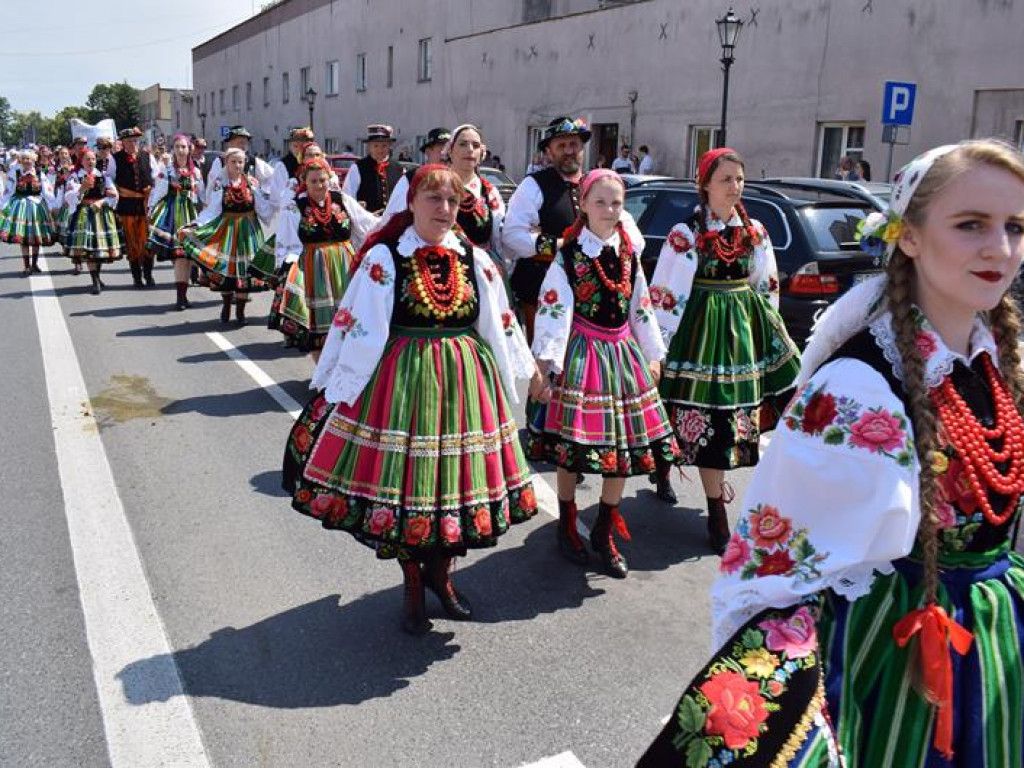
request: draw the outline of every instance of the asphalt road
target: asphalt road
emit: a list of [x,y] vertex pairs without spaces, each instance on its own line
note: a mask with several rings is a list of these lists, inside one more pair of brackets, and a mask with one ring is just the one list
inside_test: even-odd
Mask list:
[[[191,288],[192,310],[174,312],[170,267],[157,268],[158,288],[135,291],[123,261],[103,272],[109,287],[99,298],[88,294],[88,276],[71,276],[68,261],[56,256],[46,260],[86,387],[102,446],[210,766],[523,766],[549,759],[548,766],[629,766],[640,755],[709,651],[708,590],[717,563],[705,545],[703,499],[698,481],[674,480],[681,502],[673,508],[656,501],[646,479],[629,481],[623,511],[634,538],[623,546],[632,572],[624,582],[564,562],[555,549],[555,509],[513,529],[496,549],[472,553],[459,563],[455,581],[472,601],[477,618],[471,623],[450,622],[428,595],[434,630],[424,638],[409,638],[398,630],[401,577],[396,564],[376,561],[367,548],[292,511],[279,485],[280,460],[291,419],[278,402],[206,334],[220,333],[297,402],[307,401],[311,361],[283,348],[280,336],[264,328],[269,295],[256,298],[246,328],[219,325],[217,296]],[[45,278],[21,279],[17,249],[0,245],[0,513],[0,766],[110,766],[107,708],[96,691],[111,682],[91,654],[79,574],[89,556],[73,550],[57,462],[74,463],[79,457],[57,453],[33,294],[47,291]],[[122,707],[154,709],[179,693],[150,684],[167,655],[136,657],[114,673]],[[580,487],[578,500],[585,523],[595,516],[600,484],[592,479]],[[730,479],[741,495],[750,473],[737,471]],[[538,474],[554,487],[552,468],[537,466]],[[98,584],[115,593],[121,584]]]

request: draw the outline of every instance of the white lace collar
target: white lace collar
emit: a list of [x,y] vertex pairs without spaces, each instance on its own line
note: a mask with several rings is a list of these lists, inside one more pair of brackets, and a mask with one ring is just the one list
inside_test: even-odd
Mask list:
[[594,233],[588,228],[584,226],[578,238],[578,242],[582,251],[588,258],[593,259],[598,257],[605,246],[610,247],[617,252],[620,244],[620,237],[616,229],[607,240],[603,240]]
[[[409,258],[418,248],[431,246],[416,233],[414,225],[410,225],[399,238],[396,249],[403,258]],[[459,239],[453,231],[448,231],[439,246],[455,251],[461,255],[465,255],[465,251]]]
[[719,219],[709,208],[706,215],[706,223],[707,231],[721,230],[727,227],[742,227],[743,223],[738,213],[736,211],[727,223]]
[[[980,317],[976,317],[969,341],[969,354],[964,356],[948,348],[923,313],[917,311],[917,344],[926,361],[924,383],[930,389],[939,385],[952,371],[954,364],[958,360],[968,366],[983,352],[988,352],[993,363],[998,367],[998,352],[996,343],[990,329]],[[903,381],[902,361],[896,344],[895,333],[892,327],[892,317],[890,311],[885,311],[869,325],[869,329],[891,366],[896,377]]]

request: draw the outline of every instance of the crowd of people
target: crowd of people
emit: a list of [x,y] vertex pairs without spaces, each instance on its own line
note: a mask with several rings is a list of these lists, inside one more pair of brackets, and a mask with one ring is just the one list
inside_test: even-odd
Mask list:
[[[308,127],[291,131],[288,155],[271,165],[250,155],[246,129],[236,126],[210,169],[189,136],[175,136],[167,157],[139,153],[137,128],[94,146],[20,152],[9,167],[0,222],[0,240],[21,245],[26,276],[38,271],[39,249],[59,241],[76,272],[84,263],[99,294],[102,265],[127,257],[135,286],[152,287],[154,260],[173,261],[177,310],[188,308],[187,288],[194,276],[224,297],[220,320],[243,322],[250,293],[273,290],[269,325],[315,361],[311,398],[287,436],[282,476],[294,509],[398,562],[405,585],[400,627],[410,634],[428,633],[427,589],[455,621],[473,618],[471,603],[452,581],[453,562],[470,549],[485,548],[538,511],[529,460],[557,467],[557,551],[577,567],[596,555],[603,573],[622,579],[630,570],[620,542],[631,538],[621,509],[626,477],[648,476],[661,502],[674,505],[673,467],[697,467],[706,498],[708,547],[722,559],[712,592],[714,655],[685,690],[663,731],[640,759],[641,766],[1007,766],[1024,764],[1024,561],[1012,550],[1024,486],[1024,396],[1018,308],[1007,292],[1024,256],[1024,162],[1017,151],[990,139],[943,146],[919,156],[898,175],[889,212],[869,215],[861,227],[861,246],[877,255],[885,271],[852,289],[824,314],[802,359],[778,314],[779,280],[769,233],[743,207],[744,159],[734,148],[716,148],[699,159],[697,208],[669,231],[649,282],[639,263],[645,239],[624,206],[625,186],[618,170],[581,167],[590,130],[583,120],[559,116],[548,125],[537,149],[545,158],[506,201],[477,170],[487,151],[482,130],[471,124],[431,130],[420,148],[428,162],[408,172],[391,159],[395,132],[387,125],[368,126],[366,152],[340,183]],[[601,477],[601,495],[588,541],[581,535],[575,488],[585,474]],[[733,531],[727,471],[757,466]],[[528,382],[524,445],[512,413],[519,380]],[[763,434],[775,430],[769,452],[761,456]]]

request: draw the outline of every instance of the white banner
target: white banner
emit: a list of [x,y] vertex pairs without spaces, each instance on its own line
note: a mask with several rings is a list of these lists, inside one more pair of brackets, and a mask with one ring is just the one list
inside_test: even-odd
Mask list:
[[70,119],[69,124],[73,139],[81,137],[86,139],[89,146],[95,148],[95,143],[97,138],[104,137],[108,138],[112,141],[116,139],[117,135],[116,127],[114,121],[110,118],[99,121],[96,125],[91,125],[79,119]]

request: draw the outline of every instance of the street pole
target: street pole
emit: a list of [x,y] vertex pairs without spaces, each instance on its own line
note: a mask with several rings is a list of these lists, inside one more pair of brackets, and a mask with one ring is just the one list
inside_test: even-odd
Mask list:
[[726,147],[727,125],[727,117],[730,69],[734,61],[734,52],[744,23],[735,13],[731,6],[725,16],[715,21],[718,33],[722,56],[720,60],[723,66],[724,73],[721,121],[717,147]]
[[727,116],[729,85],[729,78],[730,70],[733,60],[731,57],[724,57],[721,61],[724,67],[724,75],[722,105],[719,139],[717,146],[722,147],[726,146],[727,128]]
[[635,147],[635,138],[636,112],[636,104],[638,97],[638,91],[631,91],[628,95],[630,103],[630,130],[628,143],[631,148]]

